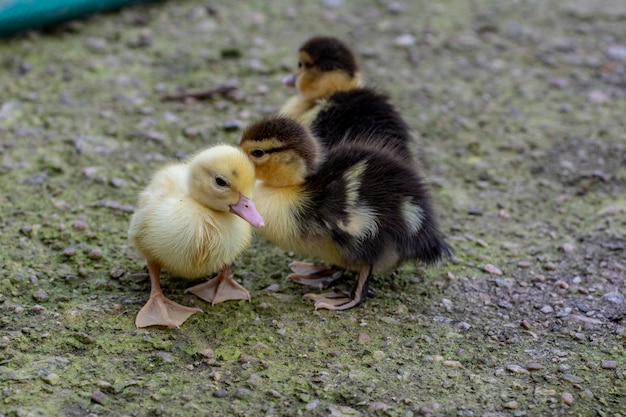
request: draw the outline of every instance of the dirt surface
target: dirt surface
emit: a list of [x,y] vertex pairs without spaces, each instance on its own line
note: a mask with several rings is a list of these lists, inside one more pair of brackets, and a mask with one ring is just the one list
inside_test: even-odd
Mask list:
[[[0,41],[0,416],[204,416],[208,415],[327,416],[385,415],[532,416],[543,415],[626,416],[626,30],[626,4],[622,1],[366,1],[328,0],[307,2],[191,1],[163,2],[131,8]],[[133,256],[125,237],[137,195],[157,167],[217,142],[235,143],[246,124],[275,111],[293,92],[282,87],[279,80],[295,67],[295,50],[314,34],[333,34],[352,44],[361,58],[366,83],[387,91],[417,133],[427,157],[434,198],[444,231],[457,256],[434,269],[412,264],[371,282],[377,296],[356,309],[340,313],[317,311],[301,296],[306,290],[285,280],[292,256],[259,239],[233,267],[237,277],[252,293],[252,302],[226,302],[213,307],[183,292],[192,282],[163,277],[164,292],[177,302],[204,309],[178,329],[136,329],[133,319],[150,294],[144,261]],[[234,85],[207,100],[159,101],[162,94]]]

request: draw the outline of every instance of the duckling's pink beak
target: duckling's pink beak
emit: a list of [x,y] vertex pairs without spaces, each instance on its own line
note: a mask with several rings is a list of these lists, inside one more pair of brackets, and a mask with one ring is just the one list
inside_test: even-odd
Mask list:
[[282,84],[287,87],[295,87],[296,85],[296,74],[290,74],[282,79]]
[[264,220],[257,210],[252,200],[244,196],[240,193],[239,195],[240,197],[238,202],[234,205],[230,205],[230,210],[248,222],[255,227],[260,228],[264,227]]

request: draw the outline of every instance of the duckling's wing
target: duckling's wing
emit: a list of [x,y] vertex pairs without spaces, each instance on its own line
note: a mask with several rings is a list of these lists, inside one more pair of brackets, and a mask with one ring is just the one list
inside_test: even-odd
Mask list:
[[410,129],[396,109],[390,104],[387,96],[371,89],[365,88],[360,88],[354,90],[336,93],[329,98],[325,106],[317,115],[311,126],[311,130],[322,142],[327,149],[340,144],[351,143],[367,144],[371,146],[383,146],[399,157],[405,159],[410,157],[409,147],[412,140]]
[[326,226],[343,258],[354,265],[386,263],[391,265],[410,259],[420,259],[427,262],[433,262],[450,253],[450,249],[439,232],[426,185],[416,172],[394,157],[372,149],[341,145],[330,152],[328,157],[315,176],[316,181],[325,183],[319,185],[323,190],[323,202],[318,210],[319,221]]

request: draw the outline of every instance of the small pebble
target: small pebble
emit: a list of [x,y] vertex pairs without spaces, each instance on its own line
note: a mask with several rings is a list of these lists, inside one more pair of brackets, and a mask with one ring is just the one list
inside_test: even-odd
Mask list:
[[70,246],[71,247],[67,247],[63,252],[63,255],[70,257],[74,255],[77,251],[76,247]]
[[49,297],[46,291],[42,290],[38,290],[40,291],[36,291],[32,296],[36,301],[44,301],[48,300]]
[[399,14],[406,11],[406,7],[403,3],[394,1],[393,2],[389,3],[387,7],[390,12],[394,14]]
[[99,381],[97,381],[96,385],[100,388],[104,390],[113,390],[113,387],[111,383],[107,381],[101,380]]
[[385,412],[391,409],[391,408],[388,404],[381,402],[371,402],[368,407],[368,411],[373,412],[380,411]]
[[420,408],[420,413],[423,415],[429,415],[437,413],[440,409],[441,407],[439,403],[433,402],[433,403],[425,405]]
[[506,369],[511,372],[514,373],[527,374],[528,372],[528,370],[518,365],[514,364],[511,364],[506,366]]
[[109,182],[111,186],[115,187],[116,188],[121,188],[125,186],[126,186],[126,182],[124,179],[118,178],[111,178]]
[[228,394],[228,392],[224,390],[218,390],[213,392],[213,396],[217,398],[223,398],[227,396]]
[[590,317],[578,315],[568,315],[568,320],[573,323],[583,323],[591,325],[598,325],[603,324],[601,320]]
[[107,400],[107,395],[102,392],[98,390],[94,390],[96,391],[93,391],[91,397],[92,401],[93,401],[99,404],[105,404]]
[[248,398],[252,395],[252,391],[246,388],[238,388],[235,394],[236,397],[240,399],[244,399]]
[[594,395],[592,391],[588,389],[584,389],[584,390],[579,393],[579,394],[583,399],[592,400],[594,397]]
[[364,333],[359,333],[358,338],[358,342],[361,343],[368,343],[371,341],[371,337],[368,334]]
[[557,280],[555,283],[555,286],[563,289],[567,289],[569,288],[569,284],[565,281],[561,280]]
[[549,85],[552,87],[560,89],[564,89],[568,86],[568,82],[566,79],[562,78],[554,78],[549,81]]
[[547,305],[546,305],[541,308],[541,311],[546,314],[552,313],[554,310],[551,306]]
[[94,260],[98,260],[103,258],[103,254],[102,250],[98,248],[91,249],[87,256],[90,259]]
[[526,269],[530,267],[531,266],[530,262],[526,261],[519,261],[517,264],[518,267],[524,269]]
[[42,380],[47,384],[52,386],[57,385],[60,379],[59,375],[58,375],[55,373],[51,373],[44,376],[42,376]]
[[261,378],[257,375],[255,374],[251,374],[247,381],[248,383],[253,385],[257,385],[261,382]]
[[73,226],[74,230],[80,231],[84,230],[88,228],[88,224],[85,221],[81,220],[77,220],[73,223],[72,228]]
[[556,269],[556,265],[555,264],[551,262],[547,262],[543,267],[546,271],[547,270],[551,271]]
[[125,271],[124,269],[116,268],[118,269],[113,269],[109,272],[109,276],[114,279],[118,279],[125,275]]
[[207,349],[202,349],[198,351],[198,354],[208,359],[213,359],[215,358],[215,354],[213,350],[209,348],[205,348]]
[[276,283],[274,283],[267,287],[264,291],[267,293],[275,293],[280,291],[281,289],[281,288],[280,284]]
[[174,358],[172,354],[168,352],[160,351],[155,354],[156,358],[157,356],[162,362],[167,363],[172,363],[174,362]]
[[282,395],[281,393],[273,389],[269,391],[269,395],[275,398],[279,398],[283,396]]
[[588,99],[591,103],[598,104],[604,104],[608,102],[609,100],[609,96],[605,93],[599,90],[593,90],[588,93]]
[[519,407],[519,403],[516,401],[510,401],[506,403],[503,406],[508,409],[516,409]]
[[500,276],[503,274],[501,270],[493,265],[491,264],[486,264],[485,266],[484,264],[483,270],[491,274],[497,275]]
[[378,361],[379,360],[383,359],[386,355],[385,352],[384,352],[380,350],[376,350],[378,351],[374,351],[372,354],[373,359]]
[[571,370],[572,366],[568,364],[561,364],[558,369],[561,372],[566,372],[570,370]]
[[225,122],[224,126],[223,126],[225,130],[230,131],[234,131],[242,129],[245,124],[243,121],[236,119],[230,119]]
[[461,367],[461,363],[459,361],[447,360],[445,361],[443,361],[443,365],[447,367],[453,368],[457,368]]
[[562,378],[567,381],[574,384],[578,384],[584,381],[583,380],[582,378],[572,374],[566,373],[567,374],[563,374]]
[[314,400],[308,403],[307,403],[305,407],[307,411],[311,411],[315,409],[318,405],[319,403],[319,399],[314,399]]
[[335,9],[343,7],[344,3],[343,0],[323,0],[323,5],[328,8],[331,9]]
[[527,366],[527,370],[531,371],[535,371],[540,370],[544,368],[541,364],[533,362],[534,363],[529,363]]
[[572,252],[574,250],[575,246],[569,243],[563,243],[560,248],[563,252],[568,253]]
[[95,337],[92,336],[84,332],[79,332],[75,334],[76,339],[80,341],[81,343],[86,344],[94,344],[96,341]]
[[396,46],[403,47],[409,47],[414,45],[416,41],[415,37],[414,36],[409,34],[405,34],[400,36],[395,39],[394,43]]
[[624,297],[621,293],[617,292],[610,292],[608,293],[607,293],[602,296],[602,300],[610,302],[610,303],[619,305],[624,303]]
[[618,44],[608,45],[606,52],[609,57],[613,59],[624,61],[626,61],[626,46],[624,45]]
[[574,398],[572,394],[567,392],[562,394],[562,401],[567,405],[572,405],[574,401]]
[[601,362],[601,366],[603,369],[612,370],[616,369],[617,366],[615,361],[611,360],[605,360]]

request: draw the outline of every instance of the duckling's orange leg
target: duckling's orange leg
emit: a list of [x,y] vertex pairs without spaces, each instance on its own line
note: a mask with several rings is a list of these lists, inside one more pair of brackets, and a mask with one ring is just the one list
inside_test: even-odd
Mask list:
[[230,266],[226,264],[220,271],[216,277],[205,283],[197,285],[186,290],[187,291],[206,301],[210,302],[214,305],[221,302],[229,300],[237,300],[244,299],[250,301],[250,294],[246,289],[234,280],[231,271]]
[[151,284],[151,289],[150,298],[137,315],[135,323],[137,327],[145,327],[157,325],[172,327],[178,327],[192,315],[198,312],[203,312],[198,308],[192,308],[181,305],[168,299],[163,295],[160,284],[160,266],[156,263],[152,262],[148,262],[148,267]]
[[350,295],[342,291],[336,291],[331,293],[319,294],[305,294],[303,298],[315,300],[315,310],[322,308],[330,310],[346,310],[357,306],[364,302],[368,294],[368,280],[372,270],[372,265],[366,266],[361,269],[357,283],[355,287]]
[[343,269],[325,264],[294,261],[289,266],[293,273],[286,277],[297,283],[309,286],[310,287],[322,289],[327,288],[342,277]]

